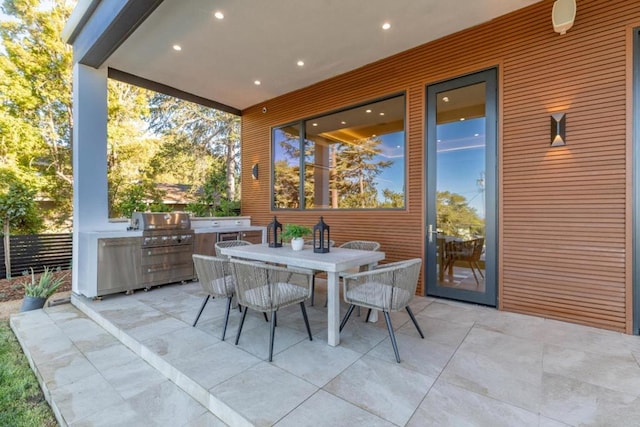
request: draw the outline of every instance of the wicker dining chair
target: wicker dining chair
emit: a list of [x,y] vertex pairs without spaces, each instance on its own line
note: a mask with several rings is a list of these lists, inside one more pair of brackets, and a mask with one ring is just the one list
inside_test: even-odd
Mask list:
[[422,262],[420,258],[386,264],[372,270],[351,274],[344,276],[344,300],[350,305],[341,323],[339,330],[343,329],[356,306],[368,308],[367,321],[372,309],[380,310],[383,312],[397,362],[400,363],[399,353],[390,317],[388,312],[406,310],[421,337],[425,338],[409,306],[410,302],[415,294]]
[[221,339],[224,341],[227,327],[232,300],[235,292],[234,280],[229,268],[229,260],[226,258],[207,256],[207,255],[194,254],[192,256],[197,276],[200,284],[206,295],[194,322],[192,326],[195,327],[210,297],[226,298],[227,300],[223,330]]
[[[311,294],[311,275],[278,266],[257,262],[231,259],[230,264],[235,283],[238,301],[245,309],[238,328],[235,344],[238,344],[248,308],[264,313],[270,313],[271,323],[269,349],[269,363],[273,357],[273,347],[278,310],[291,305],[300,304],[303,317],[310,341],[312,337],[304,302]],[[300,284],[292,279],[295,277],[304,277]]]
[[[311,272],[312,276],[312,291],[311,295],[310,304],[312,306],[314,305],[315,291],[315,282],[316,274],[323,272],[319,270],[308,270]],[[310,240],[305,240],[304,245],[308,247],[311,246],[312,248],[314,243],[312,239],[308,239]],[[335,245],[335,241],[333,240],[329,240],[329,247],[334,247]]]
[[215,248],[216,256],[228,258],[227,256],[221,253],[220,249],[223,248],[233,247],[240,246],[252,245],[253,243],[243,240],[229,240],[225,241],[215,242]]

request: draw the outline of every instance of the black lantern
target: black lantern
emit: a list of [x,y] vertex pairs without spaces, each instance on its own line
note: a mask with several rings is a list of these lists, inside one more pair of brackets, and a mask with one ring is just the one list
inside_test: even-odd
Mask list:
[[276,216],[274,216],[273,220],[267,227],[267,241],[269,247],[282,247],[282,236],[281,238],[282,230],[282,224],[277,221]]
[[330,227],[323,221],[323,217],[320,217],[320,221],[313,227],[313,245],[315,253],[328,253],[330,249]]

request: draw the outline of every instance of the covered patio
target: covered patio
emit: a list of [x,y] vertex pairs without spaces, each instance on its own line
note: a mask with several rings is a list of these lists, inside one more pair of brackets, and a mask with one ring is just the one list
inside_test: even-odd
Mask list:
[[[220,341],[225,301],[209,302],[196,328],[191,326],[203,294],[198,283],[171,285],[129,295],[111,295],[98,302],[74,295],[73,303],[15,315],[10,322],[61,425],[86,426],[108,425],[271,426],[307,426],[330,425],[369,426],[431,426],[454,425],[500,426],[629,425],[640,419],[640,343],[636,337],[568,323],[500,311],[484,307],[424,297],[415,297],[411,306],[426,336],[421,340],[405,312],[392,315],[403,363],[396,364],[384,322],[364,323],[362,318],[354,318],[343,331],[341,345],[333,348],[326,343],[326,309],[317,304],[308,309],[314,340],[309,342],[296,306],[284,310],[278,317],[273,364],[268,362],[268,324],[256,312],[249,315],[238,347],[233,343],[240,312],[232,313],[226,341]],[[318,281],[318,301],[324,300],[325,283]]]

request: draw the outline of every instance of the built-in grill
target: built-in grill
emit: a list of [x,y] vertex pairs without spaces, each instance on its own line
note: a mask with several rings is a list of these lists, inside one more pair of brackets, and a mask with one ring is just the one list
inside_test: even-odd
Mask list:
[[142,229],[143,235],[141,250],[141,284],[147,288],[157,285],[194,279],[194,273],[192,257],[194,248],[194,232],[191,228],[190,218],[187,213],[178,212],[164,213],[134,212],[131,219],[131,229]]

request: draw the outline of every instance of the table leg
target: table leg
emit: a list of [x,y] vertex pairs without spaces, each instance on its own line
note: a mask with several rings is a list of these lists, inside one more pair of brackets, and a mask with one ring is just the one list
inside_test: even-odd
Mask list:
[[340,321],[340,309],[339,286],[339,274],[336,272],[327,272],[327,299],[328,297],[327,305],[328,331],[327,340],[329,345],[333,346],[337,346],[340,341],[339,329]]

